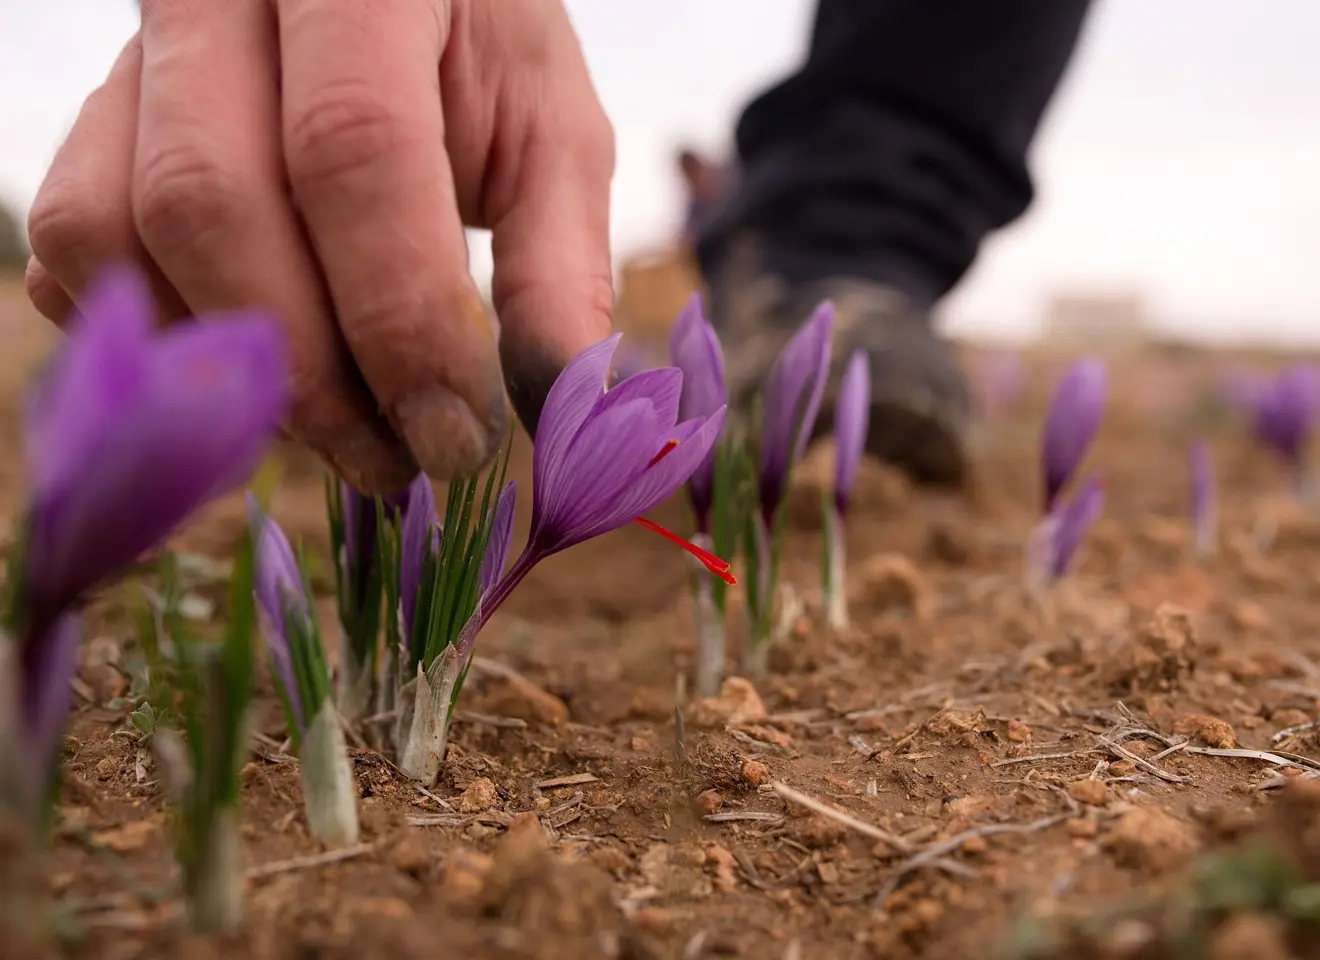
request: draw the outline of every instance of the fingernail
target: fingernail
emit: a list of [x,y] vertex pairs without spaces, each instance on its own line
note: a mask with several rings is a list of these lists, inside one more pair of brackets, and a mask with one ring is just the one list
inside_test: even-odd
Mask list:
[[391,495],[406,487],[419,472],[419,468],[408,448],[394,433],[389,424],[382,418],[377,423],[342,427],[312,443],[334,472],[355,489],[366,494]]
[[502,430],[503,423],[480,423],[468,403],[446,388],[436,385],[413,394],[394,406],[390,419],[407,444],[422,471],[439,481],[476,473],[493,454]]

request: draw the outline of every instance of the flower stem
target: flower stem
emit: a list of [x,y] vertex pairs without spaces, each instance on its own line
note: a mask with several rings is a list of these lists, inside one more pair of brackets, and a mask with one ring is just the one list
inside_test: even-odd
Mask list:
[[361,652],[346,630],[341,627],[339,665],[335,700],[340,715],[348,724],[357,724],[365,715],[373,700],[374,676],[371,663],[359,658]]
[[828,623],[834,630],[845,630],[849,623],[849,615],[846,593],[846,539],[844,533],[844,518],[837,506],[831,505],[826,511],[826,599]]
[[419,664],[410,730],[401,755],[399,766],[406,776],[427,786],[434,783],[444,759],[451,714],[451,703],[465,663],[457,644],[452,644],[436,657],[429,670],[424,670]]
[[242,851],[239,810],[236,805],[226,805],[215,809],[206,824],[204,836],[198,838],[197,856],[186,879],[190,914],[194,928],[201,933],[231,933],[238,929],[243,920],[243,890]]
[[[699,565],[693,576],[694,599],[698,646],[696,669],[696,693],[700,696],[718,696],[723,677],[725,654],[725,626],[715,600],[714,581],[704,565]],[[698,533],[693,538],[694,542],[709,541],[707,535]],[[706,543],[699,543],[701,547],[706,547]]]
[[770,636],[772,630],[775,604],[776,580],[773,564],[772,534],[763,514],[757,513],[751,518],[756,559],[756,568],[754,572],[756,579],[755,604],[749,604],[749,632],[747,648],[745,652],[745,673],[750,676],[763,676],[768,670]]
[[341,721],[333,703],[327,698],[306,731],[302,743],[299,756],[305,807],[309,827],[313,835],[331,847],[346,846],[358,842],[359,832],[356,792]]

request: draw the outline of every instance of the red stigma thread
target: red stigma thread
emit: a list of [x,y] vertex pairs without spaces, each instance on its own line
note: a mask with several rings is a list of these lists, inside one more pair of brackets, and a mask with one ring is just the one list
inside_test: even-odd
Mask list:
[[[676,544],[696,558],[712,573],[731,585],[738,583],[735,577],[731,572],[731,564],[646,518],[638,517],[634,522]],[[672,446],[661,452],[662,457]],[[676,445],[676,441],[670,441],[670,444]]]
[[669,439],[661,449],[651,460],[647,465],[647,469],[652,468],[674,450],[678,446],[679,441],[675,439]]

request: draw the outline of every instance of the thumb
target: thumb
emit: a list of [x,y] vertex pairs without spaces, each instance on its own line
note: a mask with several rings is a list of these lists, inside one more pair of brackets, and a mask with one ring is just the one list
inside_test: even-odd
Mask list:
[[515,410],[529,434],[534,436],[548,390],[566,363],[584,349],[610,335],[614,303],[609,236],[609,190],[614,164],[613,133],[582,66],[567,95],[554,84],[538,84],[540,95],[509,114],[523,129],[498,131],[496,141],[514,144],[511,154],[495,160],[506,175],[487,199],[487,220],[491,225],[494,266],[492,294],[500,325],[500,357],[507,388]]

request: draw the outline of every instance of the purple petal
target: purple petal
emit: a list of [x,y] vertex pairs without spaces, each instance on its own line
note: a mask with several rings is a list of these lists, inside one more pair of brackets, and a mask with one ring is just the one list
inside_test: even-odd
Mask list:
[[263,616],[261,620],[269,654],[278,679],[301,730],[305,730],[308,722],[302,707],[299,688],[293,664],[286,616],[300,616],[310,619],[312,615],[295,555],[285,534],[276,522],[264,513],[253,494],[249,493],[245,499],[249,526],[255,546],[254,593]]
[[1053,509],[1059,494],[1080,463],[1098,428],[1104,412],[1107,390],[1107,374],[1102,360],[1089,358],[1075,362],[1059,381],[1047,413],[1043,434],[1043,464],[1046,511]]
[[[87,323],[69,344],[69,356],[57,368],[29,437],[29,526],[24,569],[25,600],[37,609],[62,610],[85,590],[165,538],[173,528],[206,500],[243,480],[255,469],[287,406],[287,372],[281,335],[273,320],[254,314],[215,325],[183,326],[137,343],[135,359],[126,355],[124,346],[107,344],[101,318],[89,313]],[[107,368],[78,384],[70,379],[94,367],[98,355],[105,358]],[[137,375],[133,382],[119,379],[131,370]]]
[[827,301],[819,306],[810,318],[785,346],[769,375],[763,391],[763,425],[759,467],[762,509],[767,515],[777,509],[791,465],[800,458],[812,433],[828,375],[831,333],[834,313],[833,305]]
[[405,637],[411,640],[413,621],[420,584],[428,554],[438,551],[438,529],[433,486],[428,477],[420,472],[408,488],[408,507],[403,516],[401,533],[399,585],[400,589],[399,598]]
[[79,616],[68,614],[59,618],[42,634],[22,639],[23,676],[22,681],[24,738],[31,762],[29,777],[42,784],[48,781],[60,759],[62,739],[70,707],[70,683],[76,669],[77,653],[83,634],[83,626]]
[[341,501],[343,505],[344,569],[340,571],[350,588],[351,602],[360,605],[364,600],[376,563],[377,539],[377,498],[364,495],[341,481]]
[[682,371],[674,367],[661,367],[636,374],[606,392],[579,428],[579,433],[586,430],[594,418],[615,407],[640,399],[648,401],[654,409],[657,423],[663,426],[671,426],[678,422],[679,403],[683,379]]
[[1314,421],[1320,392],[1320,380],[1314,367],[1309,364],[1297,363],[1280,372],[1257,408],[1257,431],[1287,459],[1295,463],[1300,460]]
[[621,334],[614,334],[599,343],[587,348],[564,367],[547,395],[534,440],[533,473],[537,485],[553,484],[555,472],[563,461],[565,452],[595,404],[605,393],[606,377]]
[[1081,486],[1069,501],[1058,510],[1058,524],[1054,531],[1054,544],[1052,573],[1055,578],[1063,576],[1067,571],[1072,559],[1086,532],[1098,517],[1103,505],[1103,489],[1098,479],[1092,476]]
[[598,517],[644,473],[649,463],[662,449],[672,428],[666,431],[657,423],[654,408],[646,398],[639,398],[593,417],[565,454],[552,485],[536,478],[533,494],[532,538],[543,552],[550,553],[585,539],[582,531],[591,528]]
[[1198,548],[1202,550],[1208,549],[1213,539],[1216,513],[1213,467],[1208,446],[1202,439],[1192,445],[1190,455],[1190,495],[1192,523]]
[[714,446],[722,429],[726,411],[722,408],[709,417],[693,419],[678,425],[671,433],[670,439],[678,439],[678,445],[655,465],[644,470],[642,474],[624,489],[619,497],[597,515],[594,522],[579,529],[575,543],[619,528],[646,514],[679,490]]
[[850,358],[840,384],[836,405],[834,430],[836,450],[835,504],[840,513],[845,513],[855,484],[856,473],[866,441],[869,423],[871,384],[869,358],[864,350],[856,350]]
[[500,494],[492,513],[487,546],[479,574],[479,596],[485,596],[498,580],[504,569],[512,542],[516,494],[515,481],[509,481]]

